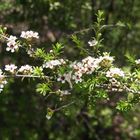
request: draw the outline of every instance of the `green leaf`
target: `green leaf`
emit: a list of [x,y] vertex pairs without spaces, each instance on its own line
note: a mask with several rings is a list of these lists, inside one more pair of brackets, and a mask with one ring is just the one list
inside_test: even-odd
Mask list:
[[121,22],[122,21],[118,21],[116,24],[117,26],[124,27],[126,26],[125,23]]
[[81,42],[76,35],[72,35],[71,38],[74,43],[79,47],[80,47],[80,42]]
[[42,84],[38,84],[37,87],[36,91],[38,92],[44,96],[46,95],[46,93],[51,91],[50,86],[49,88],[50,84],[48,83],[40,83]]
[[42,48],[37,48],[36,53],[35,51],[35,56],[39,57],[40,58],[45,59],[46,55],[45,50]]
[[127,57],[128,62],[132,63],[133,65],[135,62],[135,55],[132,55],[132,53],[130,54],[131,53],[127,51],[125,55],[126,59]]
[[57,44],[53,45],[53,54],[56,56],[58,56],[61,52],[64,47],[61,43],[55,43]]
[[130,110],[133,106],[133,104],[129,103],[131,102],[121,100],[121,101],[118,102],[116,108],[117,109],[121,111],[126,111]]
[[33,75],[36,76],[40,76],[40,77],[44,76],[43,69],[42,67],[33,67]]

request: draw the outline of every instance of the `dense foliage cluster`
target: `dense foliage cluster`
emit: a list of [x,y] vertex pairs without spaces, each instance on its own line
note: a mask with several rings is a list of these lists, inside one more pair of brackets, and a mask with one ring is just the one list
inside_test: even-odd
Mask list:
[[[0,6],[0,10],[2,14],[0,17],[2,20],[0,28],[1,52],[0,85],[1,99],[0,97],[1,106],[0,113],[2,122],[0,134],[0,139],[8,140],[13,139],[41,140],[46,139],[54,140],[97,139],[114,140],[127,139],[137,139],[140,137],[139,120],[139,111],[138,107],[140,100],[139,96],[140,92],[140,63],[138,47],[140,42],[138,29],[140,23],[138,19],[139,15],[138,8],[140,4],[138,0],[128,2],[119,0],[118,2],[112,0],[103,2],[99,1],[81,0],[75,2],[74,0],[60,1],[52,0],[32,1],[34,0],[26,1],[19,0],[15,2],[11,0],[7,1],[3,0]],[[131,12],[128,12],[128,8],[131,8]],[[97,9],[103,9],[104,11],[99,10]]]

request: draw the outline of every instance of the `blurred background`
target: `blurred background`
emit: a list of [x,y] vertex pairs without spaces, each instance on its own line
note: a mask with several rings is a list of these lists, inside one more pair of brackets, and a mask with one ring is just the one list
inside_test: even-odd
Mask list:
[[[83,29],[90,28],[96,20],[96,16],[95,15],[99,9],[105,11],[105,23],[106,25],[110,24],[123,23],[128,25],[130,27],[124,28],[114,28],[108,29],[103,32],[104,41],[103,42],[105,51],[110,51],[112,55],[116,57],[117,63],[120,66],[127,66],[124,55],[129,52],[136,55],[136,58],[139,58],[140,52],[140,0],[0,0],[0,25],[6,26],[8,28],[7,33],[14,35],[20,35],[21,31],[31,30],[39,32],[40,38],[35,47],[44,47],[46,51],[50,50],[52,43],[60,41],[68,44],[65,48],[66,52],[63,57],[68,57],[71,59],[80,59],[77,49],[73,47],[68,37],[68,36],[76,31],[79,31]],[[98,104],[91,112],[81,113],[77,114],[75,108],[71,108],[71,112],[68,110],[59,112],[53,116],[51,120],[47,120],[45,116],[46,115],[47,101],[40,95],[36,93],[34,85],[39,81],[30,80],[26,79],[20,82],[20,79],[16,79],[15,81],[11,80],[9,85],[5,88],[4,92],[0,95],[0,140],[140,140],[140,111],[138,107],[133,110],[123,113],[116,111],[113,100],[110,104]],[[10,54],[5,52],[5,44],[0,41],[0,66],[2,67],[11,62],[19,65],[28,64],[35,64],[35,62],[28,57],[24,51],[19,53]],[[87,43],[94,34],[91,30],[82,34],[78,34],[79,38],[83,41],[83,45],[88,45]],[[112,95],[115,100],[119,95]]]

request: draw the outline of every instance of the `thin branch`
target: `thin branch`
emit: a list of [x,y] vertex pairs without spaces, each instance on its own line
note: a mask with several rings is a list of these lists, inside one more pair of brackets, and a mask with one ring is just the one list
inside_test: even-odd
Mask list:
[[[85,33],[83,32],[89,32],[90,30],[94,30],[94,33],[96,31],[94,27],[92,25],[91,27],[79,30],[80,31],[75,31],[74,33],[70,34],[68,34],[68,35],[64,33],[63,35],[64,35],[69,38],[70,37],[73,35]],[[104,25],[99,29],[102,30],[108,28],[112,28],[121,27],[125,27],[123,26],[110,24],[108,25]]]
[[136,94],[140,94],[140,91],[136,91],[127,87],[128,86],[124,85],[123,86],[119,88],[120,87],[116,88],[118,87],[110,87],[106,84],[101,84],[103,85],[96,85],[96,87],[105,89],[106,90],[109,92],[130,92]]
[[0,77],[5,78],[50,78],[47,76],[43,76],[29,75],[21,75],[17,74],[15,75],[1,75]]
[[73,102],[69,103],[60,107],[53,110],[54,112],[55,110],[55,112],[63,109],[66,108],[71,105],[75,103],[76,102]]
[[7,39],[9,38],[7,37],[2,34],[0,34],[1,37]]
[[[131,89],[125,85],[124,85],[121,87],[110,87],[106,84],[100,84],[102,85],[97,85],[94,87],[101,88],[102,88],[108,91],[109,92],[130,92],[136,94],[140,94],[140,91],[136,91],[132,89]],[[22,75],[17,74],[13,75],[1,75],[0,78],[44,78],[48,79],[50,77],[48,76],[43,76],[29,75]],[[72,101],[72,103],[65,105],[57,109],[56,110],[56,111],[62,108],[64,108],[74,103]]]

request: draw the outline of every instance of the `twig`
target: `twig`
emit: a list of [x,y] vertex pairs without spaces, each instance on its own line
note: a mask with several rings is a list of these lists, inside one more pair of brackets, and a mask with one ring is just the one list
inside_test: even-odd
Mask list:
[[[66,35],[68,34],[62,34],[65,35],[67,37],[71,37],[72,35],[81,34],[85,32],[87,32],[91,30],[94,30],[96,33],[96,29],[92,26],[91,27],[79,30],[80,31],[75,31],[74,33],[70,34]],[[108,25],[104,25],[99,29],[102,30],[106,28],[112,28],[121,27],[125,27],[123,26],[110,24]]]
[[96,87],[101,88],[103,88],[109,92],[115,92],[113,91],[120,92],[130,92],[136,94],[140,94],[140,91],[136,91],[127,87],[128,86],[124,85],[123,86],[119,88],[120,87],[116,88],[118,87],[108,87],[108,85],[107,84],[103,84],[101,85],[96,85]]
[[104,25],[99,29],[102,30],[108,28],[112,28],[121,27],[125,27],[123,26],[117,25],[113,25],[109,24],[111,25]]
[[76,102],[72,102],[70,103],[69,103],[60,107],[53,110],[54,112],[55,110],[55,112],[68,107],[69,106],[75,103]]
[[20,77],[25,78],[50,78],[47,76],[43,76],[29,75],[21,75],[18,74],[14,75],[1,75],[0,77],[5,78],[22,78]]
[[7,37],[2,34],[0,34],[0,36],[6,39],[8,39],[8,37]]

